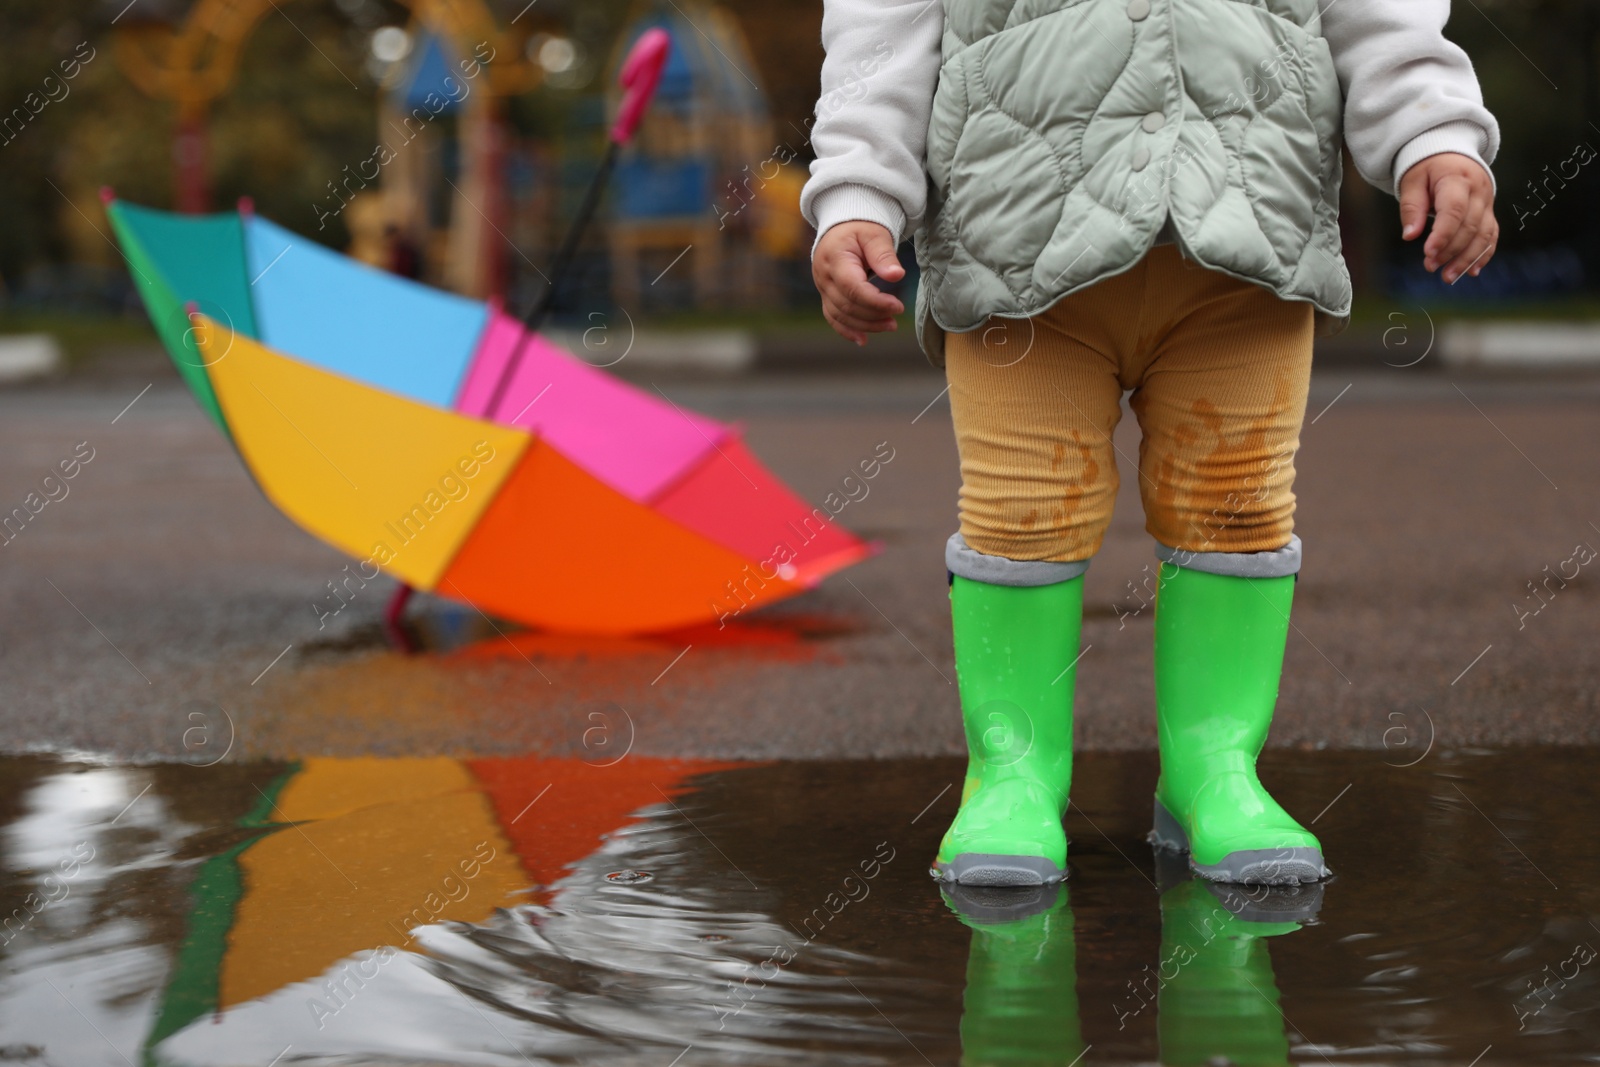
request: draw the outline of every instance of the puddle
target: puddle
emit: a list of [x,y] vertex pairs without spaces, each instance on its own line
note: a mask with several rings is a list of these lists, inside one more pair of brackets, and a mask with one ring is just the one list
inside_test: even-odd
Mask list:
[[413,607],[400,626],[407,647],[396,650],[380,619],[362,622],[330,635],[301,642],[301,657],[340,657],[357,652],[390,650],[462,660],[525,659],[530,656],[564,660],[614,660],[680,649],[687,643],[710,649],[732,649],[757,658],[802,663],[818,659],[817,643],[863,632],[859,619],[792,611],[769,611],[764,617],[698,625],[641,636],[570,635],[530,630],[499,622],[454,602],[427,598],[425,607]]
[[1070,817],[1073,877],[1063,890],[942,895],[925,870],[954,805],[960,764],[950,760],[741,764],[627,758],[605,765],[546,759],[309,759],[292,763],[132,766],[26,758],[0,759],[0,1062],[55,1065],[484,1064],[1005,1064],[1564,1063],[1600,1061],[1600,866],[1593,844],[1598,751],[1434,753],[1413,767],[1385,766],[1380,753],[1269,752],[1263,774],[1291,810],[1313,816],[1338,876],[1323,886],[1291,891],[1220,891],[1188,878],[1144,845],[1155,765],[1148,755],[1081,756]]

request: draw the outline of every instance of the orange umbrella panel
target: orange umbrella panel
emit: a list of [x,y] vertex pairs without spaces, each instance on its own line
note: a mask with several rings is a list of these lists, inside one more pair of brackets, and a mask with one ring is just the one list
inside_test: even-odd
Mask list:
[[670,629],[716,620],[803,590],[804,585],[762,570],[761,560],[741,555],[605,485],[549,445],[536,440],[526,453],[440,580],[440,590],[488,611],[541,627],[596,634],[620,634]]

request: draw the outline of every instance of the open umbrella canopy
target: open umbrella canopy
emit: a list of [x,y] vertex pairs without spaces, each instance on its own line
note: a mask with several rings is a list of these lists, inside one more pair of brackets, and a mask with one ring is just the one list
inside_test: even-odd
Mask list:
[[874,550],[785,487],[745,446],[736,429],[637,389],[525,330],[497,308],[378,271],[247,212],[203,217],[178,216],[111,199],[107,209],[155,327],[189,389],[235,446],[267,498],[303,528],[363,562],[415,586],[529,625],[566,632],[633,633],[711,622],[806,589]]

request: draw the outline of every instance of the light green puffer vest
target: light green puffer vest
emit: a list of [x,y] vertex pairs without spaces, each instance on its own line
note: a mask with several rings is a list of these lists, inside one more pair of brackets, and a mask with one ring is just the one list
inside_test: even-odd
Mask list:
[[1172,234],[1187,258],[1316,307],[1325,333],[1347,323],[1352,292],[1337,227],[1342,98],[1315,0],[944,0],[943,58],[927,144],[928,210],[915,240],[922,277],[917,296],[917,331],[930,358],[942,363],[943,333],[979,328],[989,316],[1024,317],[1039,313],[1071,292],[1129,268],[1145,254],[1170,216]]

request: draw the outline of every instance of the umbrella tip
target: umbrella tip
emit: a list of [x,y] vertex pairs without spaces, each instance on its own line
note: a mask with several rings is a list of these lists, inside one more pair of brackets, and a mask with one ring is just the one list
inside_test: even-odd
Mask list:
[[102,203],[108,205],[112,203],[115,199],[115,193],[113,189],[110,185],[104,185],[99,188],[98,194]]
[[248,196],[241,196],[237,202],[238,211],[240,215],[248,218],[254,216],[254,202],[252,197]]
[[193,300],[189,300],[184,304],[186,315],[192,318],[200,314],[200,309],[198,303]]

